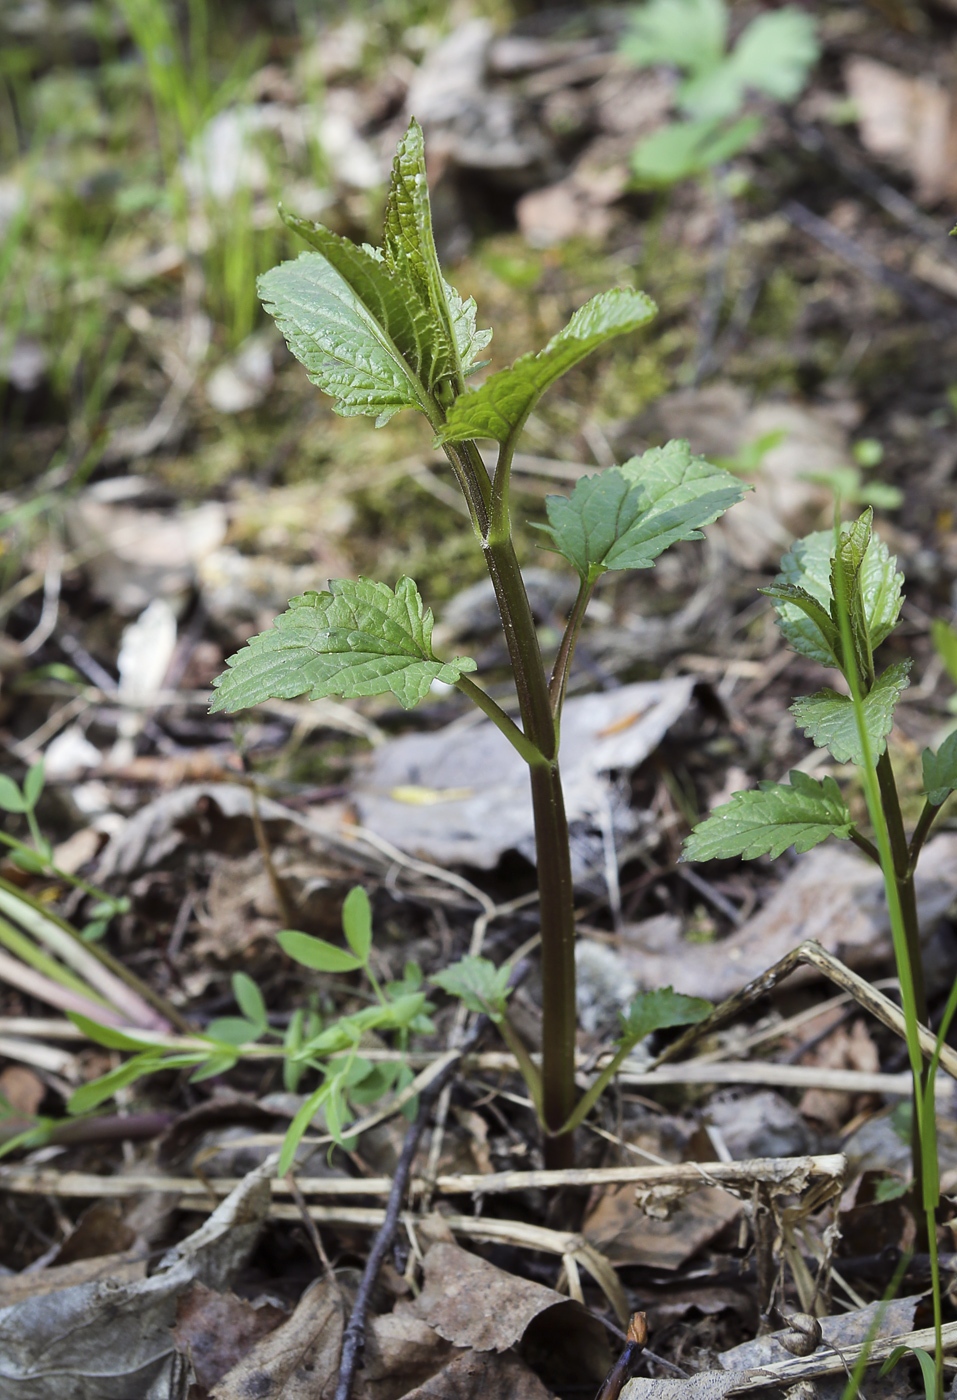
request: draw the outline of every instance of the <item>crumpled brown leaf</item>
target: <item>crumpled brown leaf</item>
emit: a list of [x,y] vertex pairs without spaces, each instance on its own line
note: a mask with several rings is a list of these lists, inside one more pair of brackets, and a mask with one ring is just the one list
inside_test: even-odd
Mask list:
[[[643,989],[670,985],[683,994],[702,996],[717,1002],[737,992],[805,939],[814,939],[853,968],[872,966],[890,956],[892,947],[881,873],[872,863],[843,844],[828,843],[799,858],[766,904],[729,937],[713,945],[695,945],[689,957],[689,946],[681,940],[668,952],[647,950],[634,964],[634,975]],[[915,880],[921,926],[928,934],[933,923],[945,913],[957,895],[957,836],[945,832],[931,840],[923,851]],[[788,983],[815,976],[813,969],[799,969]]]
[[103,1279],[24,1300],[0,1310],[0,1393],[4,1400],[132,1400],[184,1400],[189,1367],[175,1352],[171,1331],[178,1299],[197,1279],[212,1288],[223,1288],[252,1252],[269,1208],[270,1192],[267,1174],[260,1169],[249,1175],[193,1234],[165,1254],[153,1276],[135,1281]]
[[552,1395],[529,1367],[513,1354],[480,1353],[469,1350],[456,1356],[439,1372],[417,1388],[407,1393],[403,1400],[555,1400]]
[[742,1211],[741,1203],[725,1191],[710,1186],[676,1201],[665,1220],[640,1211],[636,1204],[634,1185],[627,1185],[606,1190],[586,1216],[582,1229],[583,1235],[617,1265],[639,1265],[661,1269],[677,1269],[699,1249],[704,1247]]
[[247,1354],[259,1339],[271,1332],[284,1320],[284,1312],[267,1302],[257,1306],[230,1291],[219,1292],[196,1281],[188,1292],[179,1298],[172,1335],[178,1351],[189,1358],[198,1383],[209,1389]]
[[453,1243],[437,1243],[426,1253],[423,1288],[413,1307],[441,1336],[459,1346],[469,1346],[478,1351],[505,1351],[523,1341],[536,1355],[544,1354],[554,1359],[561,1353],[567,1355],[569,1366],[577,1365],[600,1380],[610,1366],[610,1356],[604,1330],[580,1304],[540,1284],[513,1275]]

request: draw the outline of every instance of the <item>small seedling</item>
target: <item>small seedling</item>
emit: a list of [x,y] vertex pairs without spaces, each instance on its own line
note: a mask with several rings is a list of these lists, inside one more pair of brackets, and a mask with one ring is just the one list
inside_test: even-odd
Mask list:
[[[241,1015],[217,1018],[209,1023],[203,1036],[180,1037],[112,1030],[75,1013],[71,1018],[96,1044],[133,1052],[127,1061],[109,1073],[80,1087],[69,1100],[70,1112],[87,1113],[124,1086],[161,1071],[190,1068],[192,1083],[228,1072],[241,1058],[282,1060],[285,1088],[294,1093],[304,1071],[319,1073],[321,1084],[306,1097],[287,1132],[278,1168],[280,1175],[289,1170],[302,1137],[318,1113],[323,1112],[330,1139],[341,1144],[349,1142],[345,1130],[354,1116],[353,1106],[374,1102],[390,1091],[403,1092],[414,1078],[405,1056],[411,1034],[431,1034],[435,1028],[428,1014],[433,1008],[422,988],[422,974],[416,963],[407,962],[403,979],[381,987],[371,967],[372,937],[371,912],[366,892],[357,886],[347,895],[341,920],[348,949],[291,929],[278,934],[281,947],[300,965],[319,972],[363,972],[372,987],[375,1002],[359,1011],[338,1017],[325,1025],[316,1011],[295,1010],[284,1033],[271,1027],[265,1000],[256,982],[244,972],[234,973],[231,987]],[[398,1055],[374,1063],[360,1050],[372,1035],[395,1034]],[[414,1114],[414,1099],[402,1106],[407,1115]]]
[[704,175],[741,153],[762,130],[762,117],[745,111],[749,97],[756,93],[778,102],[792,102],[800,95],[819,53],[812,16],[790,4],[751,20],[730,52],[727,37],[729,10],[723,0],[651,0],[632,12],[629,30],[621,45],[622,54],[638,67],[665,66],[676,68],[684,75],[676,90],[675,103],[684,119],[667,124],[639,143],[632,155],[632,167],[639,182],[649,185],[669,185],[683,179]]
[[[914,877],[919,855],[933,823],[957,785],[957,731],[934,750],[922,752],[924,807],[908,840],[887,741],[912,662],[901,658],[878,672],[874,653],[898,626],[904,580],[886,546],[875,536],[870,509],[857,520],[831,532],[817,532],[797,542],[782,561],[782,570],[772,586],[761,590],[774,600],[779,628],[789,646],[804,657],[842,673],[849,694],[827,688],[795,700],[790,708],[796,722],[817,747],[826,748],[837,762],[855,764],[863,783],[874,840],[858,828],[835,777],[814,778],[794,770],[789,783],[761,782],[756,790],[739,792],[703,820],[686,840],[682,860],[777,857],[790,846],[803,853],[831,836],[852,841],[883,870],[914,1088],[911,1136],[914,1207],[925,1228],[934,1284],[936,1355],[941,1358],[941,1305],[937,1258],[935,1213],[940,1200],[934,1085],[940,1052],[957,1007],[957,980],[947,1003],[933,1054],[925,1065],[917,1030],[928,1022]],[[939,1395],[943,1372],[938,1364],[936,1383]]]

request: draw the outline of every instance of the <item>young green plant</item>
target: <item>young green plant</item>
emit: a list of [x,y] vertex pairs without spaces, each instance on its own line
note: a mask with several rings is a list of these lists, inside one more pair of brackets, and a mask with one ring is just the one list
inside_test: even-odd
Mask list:
[[[852,523],[799,540],[782,561],[782,572],[771,587],[761,590],[774,599],[781,634],[795,651],[843,675],[849,695],[827,688],[793,702],[790,713],[816,746],[827,748],[837,762],[854,764],[860,773],[874,840],[860,831],[833,776],[818,780],[794,770],[788,784],[761,782],[756,790],[737,793],[697,826],[685,843],[682,860],[776,857],[789,847],[804,853],[830,836],[851,840],[882,869],[906,1028],[906,1041],[914,1084],[912,1138],[914,1207],[926,1233],[932,1268],[936,1328],[942,1324],[936,1249],[936,1210],[940,1200],[934,1086],[940,1049],[957,1006],[957,982],[950,996],[935,1053],[925,1066],[917,1029],[928,1022],[914,874],[921,849],[948,796],[957,789],[957,732],[946,739],[936,753],[927,748],[922,757],[925,802],[914,831],[908,840],[887,741],[912,662],[901,658],[878,673],[873,656],[899,623],[903,578],[886,546],[874,534],[870,509]],[[938,1386],[942,1376],[938,1335]]]
[[705,175],[743,151],[763,129],[761,116],[745,111],[752,93],[780,102],[797,99],[819,54],[813,17],[791,4],[758,16],[747,25],[732,50],[728,51],[729,10],[724,0],[651,0],[631,13],[629,29],[621,45],[621,53],[638,67],[669,66],[685,74],[676,87],[675,103],[683,119],[667,123],[638,144],[632,154],[632,167],[638,180],[644,185],[669,185],[684,179]]
[[[176,1036],[114,1029],[75,1013],[70,1017],[91,1040],[108,1048],[130,1052],[130,1057],[114,1070],[74,1091],[68,1106],[73,1114],[88,1113],[128,1084],[163,1071],[190,1069],[193,1083],[229,1072],[241,1059],[281,1060],[286,1090],[296,1092],[305,1071],[319,1075],[319,1084],[305,1097],[286,1134],[278,1167],[280,1176],[290,1169],[300,1142],[316,1115],[322,1112],[331,1141],[346,1145],[354,1106],[373,1103],[392,1090],[400,1095],[412,1085],[413,1076],[405,1055],[411,1035],[434,1032],[420,967],[408,961],[402,979],[380,986],[371,967],[372,935],[371,911],[365,890],[357,886],[346,896],[341,917],[347,948],[290,929],[279,933],[279,941],[285,952],[303,967],[324,973],[364,972],[373,991],[371,1005],[325,1022],[316,1010],[295,1009],[284,1032],[271,1027],[265,1000],[257,983],[245,972],[233,973],[232,990],[241,1015],[212,1020],[202,1035]],[[368,1056],[370,1038],[394,1033],[397,1053],[373,1062]],[[407,1116],[415,1116],[414,1097],[400,1105]]]
[[[649,568],[665,548],[680,540],[692,540],[740,497],[744,488],[731,475],[675,442],[578,482],[571,496],[547,498],[547,521],[538,525],[546,547],[561,555],[579,574],[579,591],[550,674],[545,666],[513,542],[510,512],[510,466],[524,425],[544,392],[595,349],[650,322],[657,309],[644,293],[625,286],[592,297],[538,353],[528,353],[469,392],[465,381],[479,366],[492,332],[476,329],[474,300],[464,301],[442,276],[433,238],[422,134],[414,120],[400,143],[393,166],[382,249],[353,243],[321,226],[283,215],[314,249],[262,276],[259,291],[295,355],[342,415],[369,414],[381,425],[403,408],[422,412],[465,497],[477,546],[483,551],[502,619],[518,701],[518,723],[470,677],[477,665],[470,657],[439,658],[432,649],[433,619],[412,579],[402,577],[394,587],[368,579],[333,580],[328,591],[296,597],[271,630],[251,639],[218,680],[213,710],[235,711],[271,698],[392,695],[406,708],[425,698],[436,680],[458,687],[502,732],[529,766],[535,824],[542,942],[543,1036],[540,1087],[530,1083],[546,1132],[546,1156],[557,1167],[571,1159],[571,1128],[576,1107],[575,1066],[576,1027],[573,886],[559,756],[561,714],[579,630],[596,583],[607,570]],[[498,444],[498,460],[491,478],[477,445],[483,439]]]

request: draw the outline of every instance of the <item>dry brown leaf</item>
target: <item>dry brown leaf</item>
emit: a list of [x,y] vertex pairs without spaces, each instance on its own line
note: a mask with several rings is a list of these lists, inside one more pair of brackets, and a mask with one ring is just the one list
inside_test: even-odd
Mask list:
[[423,1287],[415,1308],[440,1335],[458,1346],[470,1346],[479,1351],[505,1351],[521,1340],[533,1319],[548,1308],[568,1305],[569,1300],[540,1284],[508,1274],[494,1265],[454,1244],[437,1244],[426,1255]]
[[80,1259],[68,1264],[50,1266],[41,1270],[0,1278],[0,1310],[27,1299],[89,1283],[109,1280],[112,1285],[145,1278],[147,1261],[145,1254],[136,1249],[127,1252]]
[[417,1315],[411,1304],[400,1303],[393,1312],[370,1319],[355,1391],[357,1400],[397,1400],[432,1377],[453,1356],[453,1347]]
[[332,1393],[338,1373],[343,1325],[343,1302],[339,1289],[323,1278],[304,1294],[290,1318],[260,1341],[212,1388],[210,1400],[319,1400]]
[[27,1067],[12,1065],[4,1069],[0,1076],[0,1093],[7,1101],[16,1114],[31,1118],[36,1114],[46,1093],[46,1087],[36,1074]]
[[62,1265],[76,1261],[126,1252],[134,1243],[135,1233],[122,1218],[120,1203],[115,1201],[98,1201],[86,1209],[81,1215],[75,1227],[58,1251],[54,1263]]
[[423,1290],[413,1307],[440,1335],[458,1346],[468,1346],[478,1351],[504,1351],[521,1342],[530,1353],[550,1359],[560,1358],[570,1372],[580,1368],[586,1375],[601,1379],[611,1362],[604,1329],[580,1304],[538,1283],[515,1276],[452,1243],[434,1244],[425,1257]]
[[635,1202],[634,1185],[624,1185],[605,1192],[586,1217],[582,1230],[584,1237],[617,1265],[640,1265],[662,1269],[677,1269],[699,1249],[705,1246],[741,1212],[742,1204],[725,1191],[715,1188],[705,1188],[677,1201],[667,1219],[656,1219],[640,1211]]
[[[853,968],[872,966],[890,956],[892,948],[881,874],[868,860],[842,845],[825,845],[800,858],[762,909],[729,937],[712,945],[694,945],[692,956],[684,940],[667,953],[646,952],[633,969],[643,989],[672,985],[676,991],[719,1001],[740,990],[805,939],[814,939]],[[922,927],[927,929],[946,912],[957,894],[957,835],[941,834],[926,845],[916,877],[919,912]],[[818,975],[809,967],[795,971],[788,985]]]
[[957,192],[957,134],[953,102],[950,94],[932,79],[924,76],[913,77],[872,59],[854,55],[844,66],[848,90],[857,110],[861,140],[867,149],[910,175],[914,181],[916,197],[921,203],[934,204]]
[[455,1357],[438,1373],[419,1387],[407,1393],[403,1400],[555,1400],[552,1395],[533,1372],[518,1357],[509,1354],[481,1353],[469,1350]]
[[270,1303],[257,1306],[229,1291],[221,1293],[196,1282],[190,1291],[178,1300],[176,1319],[172,1334],[177,1350],[189,1358],[199,1384],[209,1389],[239,1362],[261,1338],[275,1330],[285,1318],[285,1313]]
[[[805,1063],[833,1069],[852,1069],[865,1072],[878,1072],[880,1067],[878,1051],[863,1020],[856,1020],[850,1028],[841,1026],[817,1046]],[[824,1124],[835,1131],[841,1128],[853,1114],[855,1095],[811,1088],[803,1094],[800,1104],[801,1113]]]

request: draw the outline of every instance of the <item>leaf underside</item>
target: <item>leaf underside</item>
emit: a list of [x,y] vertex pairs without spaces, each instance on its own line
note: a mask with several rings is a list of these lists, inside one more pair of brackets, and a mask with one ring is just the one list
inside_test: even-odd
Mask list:
[[477,438],[489,438],[503,442],[518,432],[538,400],[549,386],[598,347],[614,337],[635,330],[656,315],[657,307],[643,292],[618,287],[594,297],[575,313],[567,325],[550,340],[543,350],[522,356],[508,368],[490,376],[479,389],[459,396],[449,410],[445,424],[435,440],[439,444]]
[[271,699],[291,699],[305,694],[311,699],[333,696],[352,698],[392,692],[403,707],[410,708],[426,695],[434,679],[453,685],[464,672],[475,670],[475,662],[463,656],[446,663],[436,659],[431,652],[432,614],[425,606],[412,579],[400,578],[394,593],[387,585],[362,579],[332,581],[329,592],[311,592],[292,600],[287,611],[278,617],[273,628],[250,639],[244,648],[228,660],[228,669],[215,683],[218,689],[210,711],[240,709]]
[[[789,708],[796,722],[817,747],[826,747],[838,762],[851,762],[860,765],[865,761],[851,698],[826,688],[811,696],[798,699]],[[872,759],[883,753],[887,737],[893,726],[894,711],[902,692],[909,685],[908,674],[912,664],[910,658],[898,662],[886,669],[863,700],[865,723],[870,745]]]
[[700,539],[702,529],[740,499],[747,488],[734,475],[691,454],[688,442],[676,440],[595,476],[580,479],[570,497],[549,496],[546,501],[548,524],[536,526],[549,536],[552,547],[570,562],[583,579],[593,580],[606,570],[648,568],[668,546],[678,541]]
[[685,841],[681,860],[700,861],[738,856],[750,860],[763,855],[777,857],[792,845],[799,854],[805,852],[832,835],[845,839],[851,835],[852,819],[837,784],[831,776],[820,782],[799,771],[791,771],[789,784],[762,782],[756,790],[736,793],[729,802],[718,808],[699,824]]

